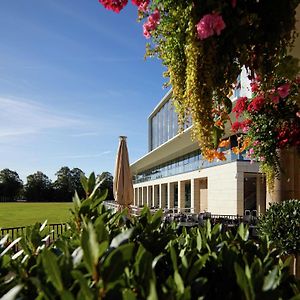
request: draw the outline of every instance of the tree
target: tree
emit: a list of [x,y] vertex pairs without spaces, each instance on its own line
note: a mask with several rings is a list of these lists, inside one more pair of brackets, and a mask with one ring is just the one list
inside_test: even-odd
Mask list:
[[80,197],[84,197],[85,194],[81,184],[80,179],[81,175],[85,173],[81,169],[77,168],[73,168],[72,171],[69,167],[65,166],[64,165],[56,174],[57,178],[53,185],[54,189],[54,197],[55,201],[59,201],[66,202],[71,201],[76,190],[79,196]]
[[71,171],[71,180],[73,191],[73,195],[76,190],[78,195],[81,199],[82,198],[85,196],[85,193],[80,180],[81,176],[85,174],[84,173],[81,169],[77,168],[73,168]]
[[27,177],[27,182],[25,186],[24,187],[24,194],[27,200],[29,201],[38,202],[42,202],[51,201],[53,196],[53,189],[51,181],[47,176],[40,171],[37,171],[37,172]]
[[71,171],[67,166],[63,167],[55,174],[57,177],[56,181],[53,183],[54,193],[54,197],[55,201],[59,201],[64,202],[70,201],[70,200],[72,196],[72,192]]
[[113,190],[113,176],[111,173],[107,172],[102,172],[101,174],[97,176],[97,180],[102,182],[100,186],[100,190],[101,188],[102,190],[107,189],[108,191],[107,199],[109,200],[113,200],[114,199]]
[[19,177],[18,173],[14,171],[12,171],[6,168],[7,169],[3,169],[0,173],[0,199],[2,199],[6,201],[15,201],[18,196],[19,196],[21,191],[23,187],[23,183],[21,179]]

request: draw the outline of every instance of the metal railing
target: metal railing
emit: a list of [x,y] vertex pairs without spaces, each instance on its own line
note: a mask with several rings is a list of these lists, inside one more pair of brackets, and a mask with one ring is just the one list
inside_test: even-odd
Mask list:
[[[0,239],[5,236],[8,235],[8,242],[10,242],[21,236],[24,232],[26,228],[25,226],[20,226],[18,227],[13,227],[1,228],[0,231]],[[63,223],[57,223],[55,224],[48,224],[47,226],[48,228],[49,240],[50,244],[52,242],[59,236],[67,230],[67,224]]]

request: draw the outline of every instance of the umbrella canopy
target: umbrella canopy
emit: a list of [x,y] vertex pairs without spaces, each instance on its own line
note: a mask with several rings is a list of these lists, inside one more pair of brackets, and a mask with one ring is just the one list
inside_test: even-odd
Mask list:
[[133,186],[129,163],[128,153],[126,141],[126,136],[120,136],[119,146],[117,155],[116,160],[115,171],[113,185],[114,194],[116,202],[122,207],[128,207],[132,203],[134,194],[133,190]]

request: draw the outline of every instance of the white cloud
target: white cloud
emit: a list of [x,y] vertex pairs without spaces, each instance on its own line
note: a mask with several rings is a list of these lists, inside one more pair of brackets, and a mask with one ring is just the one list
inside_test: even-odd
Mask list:
[[104,151],[100,153],[92,154],[86,154],[72,155],[60,156],[60,158],[75,159],[82,159],[95,158],[100,157],[104,155],[110,154],[113,151],[107,150],[109,151]]
[[0,138],[37,134],[41,133],[45,130],[51,129],[68,128],[75,128],[80,126],[84,123],[75,117],[65,113],[61,113],[48,107],[32,101],[27,100],[2,97],[0,97]]
[[100,135],[96,132],[81,132],[83,133],[73,134],[70,136],[75,137],[86,137],[92,136],[96,136]]

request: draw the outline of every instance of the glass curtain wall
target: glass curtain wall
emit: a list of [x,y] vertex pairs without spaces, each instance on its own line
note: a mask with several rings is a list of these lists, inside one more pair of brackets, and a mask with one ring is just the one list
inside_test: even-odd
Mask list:
[[178,131],[178,118],[171,100],[168,100],[160,109],[150,120],[151,128],[151,140],[150,151],[156,148],[170,139],[176,135]]

